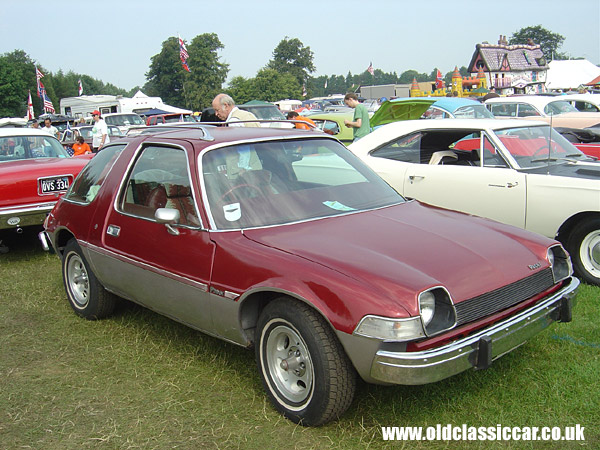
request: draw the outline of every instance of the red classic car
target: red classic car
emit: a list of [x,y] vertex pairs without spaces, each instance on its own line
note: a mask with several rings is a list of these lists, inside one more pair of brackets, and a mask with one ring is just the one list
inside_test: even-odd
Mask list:
[[58,197],[65,192],[75,177],[88,162],[89,157],[70,158],[58,140],[44,132],[30,128],[1,128],[0,133],[0,201],[0,231],[13,230],[20,232],[25,226],[42,226],[48,212],[54,207]]
[[65,290],[72,309],[87,320],[110,316],[119,297],[131,300],[201,331],[254,350],[259,373],[268,396],[278,411],[301,425],[319,425],[339,417],[352,402],[357,375],[371,383],[415,385],[434,382],[472,368],[486,369],[495,359],[516,348],[555,321],[569,322],[578,279],[573,278],[569,257],[558,242],[514,227],[404,199],[333,137],[317,132],[285,128],[198,127],[166,130],[109,144],[88,164],[46,220],[46,236],[61,259]]

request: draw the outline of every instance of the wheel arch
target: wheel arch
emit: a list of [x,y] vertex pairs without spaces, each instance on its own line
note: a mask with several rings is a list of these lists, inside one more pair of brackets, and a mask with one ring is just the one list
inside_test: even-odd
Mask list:
[[291,301],[305,304],[320,315],[329,326],[334,333],[337,331],[327,316],[315,303],[308,300],[302,296],[292,292],[278,289],[263,289],[261,290],[252,292],[245,296],[241,301],[239,312],[239,322],[241,331],[248,342],[254,345],[256,327],[260,314],[267,305],[274,300],[283,297],[287,297]]
[[63,256],[63,252],[65,247],[70,240],[75,238],[74,234],[70,231],[65,228],[58,230],[55,234],[54,247],[57,254],[61,257]]
[[587,211],[585,212],[580,212],[570,217],[560,226],[555,238],[559,241],[566,247],[568,239],[572,231],[576,225],[584,221],[589,220],[596,219],[600,218],[600,211]]

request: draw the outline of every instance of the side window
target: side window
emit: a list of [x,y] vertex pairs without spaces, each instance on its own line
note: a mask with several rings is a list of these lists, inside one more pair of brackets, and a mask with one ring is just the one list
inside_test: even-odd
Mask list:
[[186,156],[183,150],[169,147],[149,146],[143,149],[136,161],[126,182],[125,189],[120,202],[120,208],[122,212],[149,219],[154,219],[155,211],[159,208],[170,208],[178,210],[180,214],[179,225],[201,226],[193,198]]
[[508,164],[506,163],[497,149],[489,139],[487,135],[484,135],[483,142],[483,167],[508,167]]
[[399,161],[419,164],[421,161],[421,145],[422,133],[415,133],[408,136],[403,137],[395,141],[390,142],[379,148],[371,152],[371,156]]
[[334,121],[326,120],[320,120],[316,119],[318,120],[314,120],[317,125],[317,127],[326,133],[331,135],[335,135],[339,134],[341,130],[340,129],[339,125]]
[[540,114],[533,106],[525,104],[520,104],[518,108],[518,117],[523,117],[540,116]]
[[89,203],[93,201],[117,158],[120,154],[125,146],[125,144],[118,144],[105,147],[92,159],[88,163],[76,178],[71,187],[65,196],[65,199],[80,203]]
[[575,101],[575,105],[574,105],[577,110],[585,112],[598,112],[599,110],[600,109],[593,104],[585,101]]
[[517,105],[508,103],[493,103],[490,108],[493,115],[497,117],[516,117],[516,113]]

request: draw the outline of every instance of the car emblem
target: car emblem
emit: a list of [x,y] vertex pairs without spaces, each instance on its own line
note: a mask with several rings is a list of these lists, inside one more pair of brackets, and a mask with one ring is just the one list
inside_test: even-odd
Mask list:
[[529,265],[528,266],[529,269],[531,270],[535,270],[541,267],[541,262],[537,262],[537,263]]
[[7,220],[7,224],[12,226],[17,225],[20,223],[20,217],[12,217]]

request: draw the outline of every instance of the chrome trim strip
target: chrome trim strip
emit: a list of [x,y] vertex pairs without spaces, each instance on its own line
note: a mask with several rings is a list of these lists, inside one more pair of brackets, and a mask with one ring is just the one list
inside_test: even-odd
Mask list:
[[0,215],[11,215],[27,213],[31,212],[38,213],[36,212],[46,211],[48,212],[52,210],[57,201],[52,202],[48,202],[37,204],[33,204],[25,205],[20,207],[9,209],[0,209]]
[[370,375],[380,382],[411,385],[425,384],[441,380],[464,371],[475,366],[477,362],[478,342],[484,336],[490,338],[492,343],[492,356],[494,360],[518,347],[557,320],[555,316],[563,306],[563,301],[572,302],[580,282],[577,278],[572,278],[571,283],[535,305],[490,327],[481,330],[471,335],[440,347],[417,352],[395,352],[380,350],[374,355]]
[[241,295],[231,291],[224,291],[224,297],[235,301],[235,300]]
[[174,274],[163,269],[157,268],[157,267],[119,254],[115,252],[95,245],[85,241],[78,241],[80,245],[98,253],[118,260],[153,272],[157,274],[185,284],[199,289],[204,292],[208,292],[208,284],[191,279],[180,275]]

